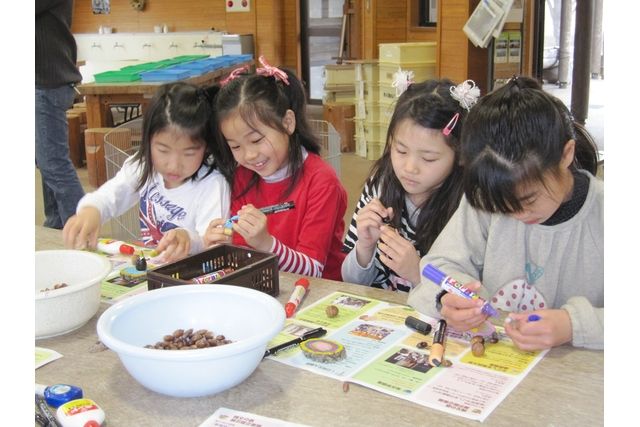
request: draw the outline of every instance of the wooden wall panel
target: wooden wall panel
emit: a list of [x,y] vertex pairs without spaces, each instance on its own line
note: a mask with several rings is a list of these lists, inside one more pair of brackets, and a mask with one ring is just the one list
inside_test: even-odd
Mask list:
[[479,0],[448,0],[439,3],[437,35],[438,51],[438,61],[439,76],[449,78],[459,83],[467,79],[472,79],[480,87],[482,94],[486,93],[488,86],[488,50],[474,47],[462,30],[468,18],[475,8]]
[[283,2],[280,0],[261,0],[256,7],[256,32],[257,46],[256,51],[257,55],[265,55],[271,65],[280,65],[284,63],[284,46],[283,42],[284,24],[284,13]]
[[[407,21],[407,2],[397,1],[378,1],[376,4],[376,14],[378,18],[376,21],[376,34],[375,41],[376,45],[382,43],[397,43],[406,41]],[[376,58],[378,57],[377,48],[376,50]]]
[[[117,32],[153,32],[154,25],[167,24],[170,31],[210,30],[213,26],[216,30],[234,32],[227,29],[227,20],[224,1],[216,0],[193,0],[189,1],[171,0],[157,0],[147,1],[144,11],[137,11],[131,8],[128,0],[111,0],[111,14],[93,15],[91,8],[91,0],[76,0],[74,4],[74,13],[72,25],[72,33],[97,33],[99,26],[110,26]],[[250,15],[246,13],[236,13],[228,15]]]
[[280,65],[296,70],[298,76],[301,76],[300,39],[300,27],[299,0],[285,0],[284,8],[283,57],[283,61]]
[[435,28],[431,29],[416,29],[408,28],[407,33],[406,42],[426,42],[433,41],[433,42],[437,41],[437,34]]
[[376,39],[376,27],[377,17],[376,8],[377,0],[365,0],[360,3],[360,8],[363,10],[362,15],[361,26],[363,30],[362,39],[362,49],[363,55],[362,59],[374,59],[378,57],[378,49]]
[[226,32],[233,34],[254,34],[254,44],[257,53],[257,46],[260,40],[257,40],[256,33],[257,0],[253,0],[251,3],[251,7],[249,12],[242,12],[226,13],[225,2],[224,0],[209,0],[209,2],[214,2],[222,5],[222,16],[225,17],[226,25]]

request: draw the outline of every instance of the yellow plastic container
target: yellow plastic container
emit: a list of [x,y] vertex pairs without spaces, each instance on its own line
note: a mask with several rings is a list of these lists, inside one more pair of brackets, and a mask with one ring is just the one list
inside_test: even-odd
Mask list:
[[325,66],[324,75],[325,73],[325,85],[328,86],[334,85],[353,84],[356,79],[355,76],[355,65],[351,64],[335,65],[329,64]]
[[429,79],[433,79],[437,77],[436,63],[435,61],[427,63],[405,63],[401,64],[381,63],[379,65],[379,84],[390,85],[394,82],[394,74],[400,70],[404,71],[413,71],[414,75],[413,80],[415,82],[421,82]]
[[406,43],[383,43],[379,44],[379,59],[380,63],[386,62],[395,63],[416,63],[435,62],[437,57],[436,48],[436,42],[410,42]]
[[356,104],[356,96],[355,90],[352,85],[352,90],[325,90],[324,103],[347,104]]

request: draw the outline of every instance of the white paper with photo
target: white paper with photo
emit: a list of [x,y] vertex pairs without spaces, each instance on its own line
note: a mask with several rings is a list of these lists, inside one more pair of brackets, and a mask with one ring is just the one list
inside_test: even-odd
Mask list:
[[[452,362],[452,366],[435,368],[428,364],[429,349],[433,342],[433,334],[423,335],[406,327],[403,322],[408,315],[420,318],[434,326],[437,320],[420,314],[410,307],[339,292],[335,292],[298,312],[293,319],[288,319],[283,332],[270,343],[269,347],[290,339],[293,331],[320,326],[327,328],[326,339],[341,343],[346,351],[346,359],[338,362],[326,363],[313,361],[305,357],[298,347],[268,357],[273,360],[343,381],[355,383],[380,392],[414,402],[420,405],[475,420],[483,421],[544,356],[546,352],[524,352],[516,349],[501,327],[488,324],[488,328],[498,333],[499,341],[495,344],[487,344],[484,357],[476,357],[471,352],[470,335],[447,330],[445,359]],[[328,318],[325,313],[325,307],[341,301],[345,304],[336,318]]]
[[255,427],[309,427],[305,425],[294,423],[237,410],[233,410],[225,407],[220,407],[198,427],[244,427],[248,426]]

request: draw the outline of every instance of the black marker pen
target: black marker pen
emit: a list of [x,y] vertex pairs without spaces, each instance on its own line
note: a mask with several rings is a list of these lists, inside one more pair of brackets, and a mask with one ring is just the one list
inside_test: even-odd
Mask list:
[[271,348],[266,351],[263,357],[264,358],[270,355],[273,355],[282,350],[295,346],[308,339],[321,337],[325,335],[327,331],[324,328],[320,327],[309,331],[305,333],[301,336],[292,340],[283,343],[278,345]]
[[446,329],[447,325],[446,320],[442,319],[437,322],[436,329],[434,333],[434,337],[428,360],[430,365],[438,367],[442,364],[445,349],[444,344],[446,333]]
[[[259,209],[260,211],[266,215],[272,214],[288,210],[295,208],[295,204],[293,201],[289,201],[283,203],[264,207]],[[239,215],[236,214],[227,220],[227,222],[237,221],[239,219]]]

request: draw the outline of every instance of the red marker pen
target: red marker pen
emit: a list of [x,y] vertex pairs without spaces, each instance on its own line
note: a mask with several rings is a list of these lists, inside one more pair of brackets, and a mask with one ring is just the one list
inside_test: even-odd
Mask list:
[[295,284],[294,290],[291,296],[285,306],[285,311],[287,319],[288,318],[292,317],[304,296],[309,286],[309,282],[306,278],[302,278],[297,280]]

